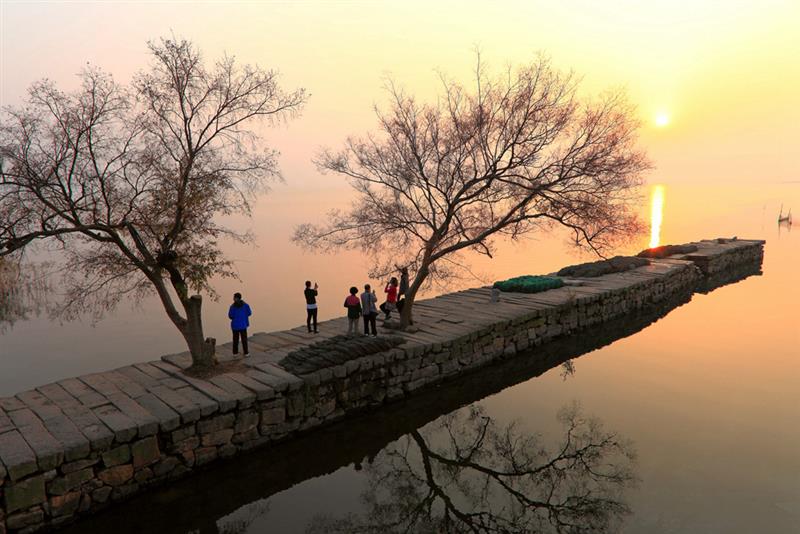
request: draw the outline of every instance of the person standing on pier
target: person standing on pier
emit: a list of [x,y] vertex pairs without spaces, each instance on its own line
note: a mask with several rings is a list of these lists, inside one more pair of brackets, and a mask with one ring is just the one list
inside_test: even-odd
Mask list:
[[241,293],[234,293],[234,301],[229,310],[228,316],[231,321],[231,327],[233,335],[233,349],[232,351],[234,355],[238,354],[239,340],[241,340],[244,356],[249,356],[247,337],[247,329],[249,326],[249,318],[252,314],[251,309],[247,303],[243,301]]
[[358,320],[362,313],[361,303],[357,295],[358,291],[357,287],[351,287],[349,291],[350,295],[347,296],[344,302],[344,307],[348,310],[347,314],[348,320],[348,328],[347,335],[356,335],[358,328]]
[[311,281],[305,281],[305,287],[304,294],[306,302],[307,316],[307,324],[308,332],[312,333],[312,319],[313,321],[313,333],[318,333],[317,320],[317,315],[318,309],[316,299],[318,292],[318,286],[315,282],[312,290],[311,285]]
[[364,293],[361,294],[361,301],[364,326],[364,336],[370,335],[370,326],[371,328],[371,335],[377,338],[376,319],[378,314],[377,303],[377,297],[373,288],[372,290],[370,284],[366,284],[364,287]]
[[387,285],[386,285],[384,290],[387,296],[387,301],[380,306],[385,315],[384,320],[388,321],[391,315],[391,312],[396,309],[396,305],[398,296],[398,281],[396,277],[392,277]]
[[400,275],[401,273],[399,285],[398,298],[405,296],[409,288],[409,278],[408,267],[401,267],[400,270]]

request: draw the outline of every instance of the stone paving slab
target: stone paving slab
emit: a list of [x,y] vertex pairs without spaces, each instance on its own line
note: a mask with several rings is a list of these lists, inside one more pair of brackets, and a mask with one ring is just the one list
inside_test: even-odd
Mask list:
[[0,461],[4,466],[11,480],[17,480],[37,471],[38,467],[35,453],[30,447],[19,431],[15,430],[0,434]]

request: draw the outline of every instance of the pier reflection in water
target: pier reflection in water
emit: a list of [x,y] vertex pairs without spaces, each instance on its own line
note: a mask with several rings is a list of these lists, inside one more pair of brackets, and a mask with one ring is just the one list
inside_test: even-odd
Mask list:
[[[67,534],[131,533],[140,532],[219,534],[271,532],[269,516],[278,511],[272,502],[277,494],[311,479],[336,472],[349,465],[363,466],[363,471],[350,470],[342,492],[362,496],[348,507],[313,507],[310,512],[301,502],[291,531],[389,532],[398,531],[427,532],[470,531],[463,521],[485,521],[501,527],[500,531],[603,532],[623,520],[628,510],[624,490],[635,483],[633,448],[624,437],[608,432],[587,412],[586,418],[572,407],[562,409],[562,434],[543,438],[538,430],[520,422],[496,422],[475,402],[560,366],[563,379],[569,379],[577,357],[638,332],[693,298],[689,292],[634,315],[628,316],[535,349],[530,355],[522,354],[380,410],[220,464],[165,488],[156,490],[66,529]],[[759,264],[715,280],[715,288],[760,273]],[[499,472],[527,470],[535,476],[514,478],[494,477]],[[573,452],[584,444],[594,456],[577,458]],[[492,531],[483,525],[475,531]],[[557,414],[537,414],[552,418]]]

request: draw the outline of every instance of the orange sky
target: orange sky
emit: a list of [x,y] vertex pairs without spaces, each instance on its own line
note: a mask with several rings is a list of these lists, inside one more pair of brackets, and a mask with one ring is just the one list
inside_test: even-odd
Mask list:
[[[280,69],[287,85],[303,85],[313,94],[302,118],[268,134],[268,140],[283,153],[282,165],[291,186],[310,189],[343,187],[340,180],[319,176],[309,160],[321,145],[338,146],[346,135],[361,133],[375,126],[372,105],[381,101],[383,79],[389,74],[419,96],[432,97],[437,89],[436,68],[461,79],[469,77],[477,45],[488,63],[496,67],[526,61],[538,51],[546,51],[560,68],[571,68],[584,77],[583,88],[589,92],[624,86],[645,122],[641,138],[658,168],[648,176],[652,183],[755,183],[800,180],[800,110],[796,95],[800,80],[800,1],[691,1],[439,2],[310,2],[19,2],[2,0],[0,95],[3,104],[16,104],[34,79],[47,76],[67,86],[75,83],[74,75],[87,61],[104,67],[122,80],[147,63],[145,40],[172,33],[194,40],[211,59],[225,50],[246,61]],[[669,116],[669,126],[657,128],[654,120],[659,112]]]

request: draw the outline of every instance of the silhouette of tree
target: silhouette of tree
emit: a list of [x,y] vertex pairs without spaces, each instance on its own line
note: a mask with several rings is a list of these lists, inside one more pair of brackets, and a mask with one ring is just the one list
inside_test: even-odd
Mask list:
[[0,258],[0,335],[17,321],[27,319],[31,316],[37,316],[44,310],[48,301],[46,296],[52,289],[47,282],[43,265],[29,265],[24,273],[18,263],[5,258]]
[[228,55],[207,66],[196,47],[186,40],[163,39],[148,44],[153,63],[125,87],[97,68],[88,68],[80,74],[82,84],[79,90],[68,94],[46,79],[32,85],[25,106],[6,109],[0,127],[0,256],[17,255],[38,241],[55,245],[65,256],[62,284],[67,294],[60,312],[67,318],[89,310],[98,316],[123,300],[138,299],[155,291],[167,314],[186,340],[195,365],[210,365],[214,360],[214,340],[204,340],[200,295],[190,295],[191,290],[216,296],[209,282],[213,276],[236,276],[231,263],[219,249],[219,239],[251,240],[251,236],[224,226],[218,217],[235,213],[249,215],[252,195],[279,174],[275,151],[255,149],[253,126],[257,118],[275,122],[296,114],[307,98],[303,89],[285,93],[278,85],[278,73],[250,65],[239,65]]
[[441,418],[426,430],[413,432],[385,450],[368,467],[368,488],[362,497],[366,510],[363,516],[351,514],[341,518],[316,516],[307,532],[345,532],[352,533],[439,532],[512,533],[521,532],[593,533],[614,532],[629,509],[622,499],[624,491],[637,483],[634,473],[635,455],[630,444],[613,433],[605,431],[598,419],[585,417],[577,405],[571,405],[558,413],[565,432],[561,443],[552,450],[544,446],[539,436],[527,434],[515,422],[501,427],[479,406],[462,409]]
[[348,139],[342,152],[325,152],[316,160],[320,169],[347,176],[358,196],[348,211],[332,211],[328,225],[299,225],[293,239],[304,247],[326,250],[355,247],[383,260],[371,273],[379,277],[390,272],[395,264],[410,266],[414,272],[401,315],[401,327],[411,324],[414,299],[422,286],[452,275],[464,267],[458,255],[469,250],[492,257],[494,239],[503,236],[516,239],[532,231],[560,225],[571,230],[575,244],[601,253],[641,229],[629,207],[642,172],[649,167],[645,156],[635,145],[638,123],[621,93],[610,93],[596,101],[581,101],[577,95],[577,81],[572,75],[559,73],[544,57],[533,63],[490,80],[478,59],[474,89],[443,79],[443,93],[435,105],[424,105],[395,86],[388,87],[391,101],[388,111],[378,113],[380,134],[360,139]]

